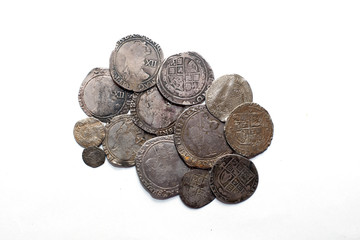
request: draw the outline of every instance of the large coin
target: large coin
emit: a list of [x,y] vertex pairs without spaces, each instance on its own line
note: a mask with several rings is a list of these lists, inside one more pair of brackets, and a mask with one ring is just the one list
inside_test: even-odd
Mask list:
[[206,105],[210,113],[211,113],[220,120],[224,122],[228,117],[233,109],[242,103],[247,102],[253,102],[253,96],[252,91],[248,82],[244,78],[239,75],[235,74],[225,75],[215,80],[209,88],[206,93]]
[[106,136],[103,143],[103,147],[109,161],[113,165],[117,167],[130,167],[135,165],[135,157],[137,152],[145,141],[153,137],[153,135],[146,133],[141,129],[134,124],[131,115],[120,115],[113,118],[106,126]]
[[139,178],[141,182],[153,198],[160,199],[164,199],[172,197],[178,194],[180,181],[184,175],[189,169],[179,156],[176,150],[173,139],[173,135],[156,137],[147,141],[139,150],[136,157],[136,167]]
[[108,69],[94,68],[96,69],[91,70],[82,83],[78,96],[80,106],[87,115],[94,117],[104,122],[107,122],[113,117],[120,114],[127,113],[129,110],[129,99],[131,95],[129,92],[115,84],[111,77]]
[[205,98],[205,91],[207,90],[214,78],[213,72],[208,63],[196,52],[187,52],[169,56],[164,62],[161,67],[157,81],[157,85],[162,95],[171,102],[182,105],[194,105],[203,102]]
[[243,201],[247,199],[252,196],[256,189],[258,184],[258,175],[257,170],[254,164],[246,158],[239,155],[231,154],[222,157],[218,160],[211,170],[210,175],[210,186],[217,199],[225,203],[238,203]]
[[156,87],[154,87],[142,93],[134,93],[132,101],[130,104],[130,109],[131,113],[134,117],[134,123],[141,128],[146,131],[153,134],[160,135],[168,135],[173,133],[173,127],[177,118],[181,113],[184,109],[184,106],[176,105],[170,103],[161,95]]
[[101,144],[105,137],[105,128],[102,123],[98,120],[94,118],[87,118],[79,121],[75,124],[73,132],[76,142],[81,146],[85,148],[94,146],[98,146]]
[[232,111],[225,125],[225,133],[226,139],[230,146],[238,153],[244,156],[249,157],[253,157],[266,150],[270,144],[273,136],[273,123],[270,116],[266,110],[259,105],[255,103],[243,103]]
[[91,167],[96,168],[102,165],[105,161],[106,154],[105,153],[103,150],[97,147],[90,147],[84,149],[82,155],[83,160],[85,164]]
[[176,122],[175,127],[175,133],[174,137],[176,148],[188,166],[202,168],[211,168],[218,158],[226,154],[232,153],[231,149],[226,142],[224,135],[224,124],[210,114],[204,105],[199,105],[195,106],[191,106],[182,113]]
[[118,41],[115,49],[112,53],[110,59],[110,71],[114,81],[123,88],[137,92],[143,91],[155,85],[155,79],[163,58],[163,54],[159,45],[148,38],[144,36],[134,34],[125,37]]

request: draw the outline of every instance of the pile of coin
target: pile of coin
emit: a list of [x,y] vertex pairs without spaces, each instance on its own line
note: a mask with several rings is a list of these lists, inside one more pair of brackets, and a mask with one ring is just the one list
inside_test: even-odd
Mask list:
[[271,143],[273,132],[273,123],[267,111],[253,101],[252,91],[248,82],[242,76],[235,74],[223,76],[215,80],[212,69],[202,56],[195,52],[188,52],[176,54],[164,59],[160,46],[149,38],[139,35],[129,35],[118,41],[114,50],[111,54],[109,69],[96,68],[90,71],[81,85],[78,97],[81,108],[90,117],[79,121],[74,126],[74,138],[83,148],[83,161],[90,167],[100,167],[106,159],[115,167],[131,167],[135,165],[139,180],[152,197],[159,199],[166,199],[179,194],[182,201],[191,208],[201,208],[216,198],[225,203],[238,203],[250,198],[258,186],[258,175],[255,165],[249,159],[265,151]]

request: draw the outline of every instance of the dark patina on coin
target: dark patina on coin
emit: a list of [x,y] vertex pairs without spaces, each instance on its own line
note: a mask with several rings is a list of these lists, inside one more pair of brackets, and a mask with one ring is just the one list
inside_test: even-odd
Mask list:
[[106,155],[104,151],[101,149],[97,147],[90,147],[84,149],[82,155],[83,160],[85,164],[91,167],[96,168],[104,164]]
[[208,88],[214,79],[214,74],[208,63],[196,52],[185,52],[168,57],[161,66],[157,80],[157,85],[162,95],[171,102],[182,105],[192,105],[200,103],[205,100],[205,92]]
[[243,103],[232,111],[225,125],[225,133],[226,139],[230,146],[238,153],[244,156],[249,157],[253,157],[261,153],[267,149],[271,142],[273,135],[273,123],[270,116],[266,110],[259,105],[255,103]]
[[131,115],[134,116],[134,123],[141,128],[146,131],[153,134],[160,135],[168,135],[173,133],[173,127],[177,118],[181,113],[184,109],[184,106],[176,105],[169,102],[161,95],[156,87],[154,87],[142,93],[134,93],[132,101],[130,104]]
[[126,89],[138,92],[143,91],[155,85],[155,79],[163,59],[163,54],[159,45],[148,38],[140,35],[134,34],[125,37],[118,41],[115,49],[112,53],[110,59],[110,72],[113,79],[118,85]]
[[97,118],[103,122],[107,122],[113,117],[120,114],[127,113],[129,110],[129,100],[131,97],[131,93],[121,88],[115,84],[111,77],[108,69],[95,68],[88,74],[82,83],[79,91],[78,98],[80,105],[82,109],[88,116]]
[[224,134],[224,124],[210,114],[204,105],[198,105],[196,106],[191,106],[182,113],[176,122],[175,127],[175,133],[174,138],[176,147],[179,153],[186,163],[188,165],[192,167],[210,169],[218,158],[226,154],[232,153],[231,149],[226,142]]
[[212,201],[215,197],[212,192],[210,188],[210,176],[209,171],[205,170],[197,169],[193,169],[185,174],[180,184],[179,193],[180,197],[184,204],[191,208],[200,208],[206,205]]
[[81,146],[85,148],[94,146],[98,146],[101,144],[105,137],[105,128],[101,122],[97,119],[93,118],[87,118],[79,121],[75,124],[73,132],[76,142]]
[[145,144],[141,147],[136,156],[136,167],[137,173],[142,184],[152,197],[158,199],[164,199],[172,197],[178,194],[180,181],[184,175],[189,169],[178,154],[175,147],[173,139],[173,135],[168,135],[166,136],[156,137],[145,142]]
[[256,189],[258,185],[259,180],[257,170],[254,164],[246,158],[239,155],[234,154],[230,154],[222,157],[217,161],[213,167],[210,172],[210,186],[212,191],[217,199],[225,203],[238,203],[243,201],[247,199],[252,196]]

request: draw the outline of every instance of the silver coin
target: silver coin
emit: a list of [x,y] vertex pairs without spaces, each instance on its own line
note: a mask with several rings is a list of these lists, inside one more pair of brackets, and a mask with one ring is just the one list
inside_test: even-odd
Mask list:
[[102,165],[105,161],[106,154],[105,153],[103,150],[97,147],[88,147],[83,150],[82,157],[85,164],[93,168],[96,168]]
[[81,146],[85,148],[102,145],[101,144],[105,137],[105,128],[101,122],[97,119],[93,118],[88,118],[78,121],[75,125],[73,131],[74,137],[77,143]]

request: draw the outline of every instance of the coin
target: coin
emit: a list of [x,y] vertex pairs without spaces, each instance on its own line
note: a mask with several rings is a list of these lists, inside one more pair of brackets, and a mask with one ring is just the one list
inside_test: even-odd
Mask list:
[[238,153],[242,155],[250,158],[255,156],[261,153],[267,149],[271,142],[273,135],[273,123],[270,116],[266,110],[258,104],[254,103],[243,103],[233,110],[230,115],[225,125],[225,136],[227,141],[232,148]]
[[152,197],[158,199],[164,199],[172,197],[178,194],[180,182],[183,176],[189,169],[179,156],[176,150],[173,139],[173,135],[169,135],[163,136],[156,137],[145,142],[145,144],[141,147],[136,156],[136,168],[138,176],[142,184]]
[[105,129],[103,125],[98,119],[92,118],[87,118],[79,121],[75,124],[73,132],[76,142],[81,146],[85,148],[95,146],[99,146],[102,142],[105,136]]
[[79,91],[78,98],[81,107],[85,114],[91,117],[94,117],[104,122],[107,122],[113,117],[120,114],[127,113],[129,110],[129,100],[131,96],[131,93],[121,88],[115,84],[111,77],[108,69],[94,68],[86,77],[82,83]]
[[184,109],[184,106],[176,105],[169,102],[161,95],[156,87],[154,87],[141,93],[134,93],[132,101],[130,104],[130,111],[132,116],[134,116],[134,123],[141,128],[146,131],[153,134],[160,135],[167,135],[173,133],[173,127],[177,118],[181,113]]
[[91,167],[96,168],[102,165],[105,161],[105,152],[101,149],[97,147],[88,147],[83,150],[82,157],[85,164]]
[[161,94],[172,103],[183,105],[194,105],[203,102],[205,98],[205,92],[208,88],[214,79],[214,75],[212,70],[208,63],[196,52],[185,52],[168,57],[161,66],[157,80],[157,85]]
[[212,192],[210,188],[210,181],[209,183],[210,175],[208,170],[193,169],[184,175],[180,184],[179,193],[180,197],[184,204],[191,208],[200,208],[206,205],[212,201],[215,197]]
[[224,135],[224,124],[210,114],[204,105],[198,105],[196,106],[191,106],[182,113],[176,122],[174,130],[174,139],[177,150],[188,166],[200,168],[211,168],[217,159],[221,156],[233,152],[226,142]]
[[258,184],[258,175],[257,170],[254,164],[246,158],[239,155],[234,154],[230,154],[222,157],[217,161],[213,167],[210,172],[210,186],[212,191],[217,199],[225,203],[238,203],[243,201],[247,199],[252,196],[256,189]]
[[138,127],[133,123],[133,118],[129,115],[120,115],[115,117],[105,126],[106,130],[106,136],[103,143],[103,147],[109,161],[113,165],[117,167],[130,167],[135,165],[135,157],[137,152],[145,141],[153,137],[153,135],[146,133]]
[[217,79],[213,82],[209,88],[206,93],[206,105],[210,113],[224,123],[233,109],[242,103],[247,102],[253,102],[253,96],[252,91],[248,82],[244,78],[239,75],[235,74],[225,75]]
[[125,37],[118,41],[115,49],[112,53],[110,59],[110,72],[113,79],[118,85],[126,89],[137,92],[141,92],[155,85],[155,79],[160,67],[160,65],[163,59],[163,54],[159,45],[150,39],[144,36],[133,34]]

